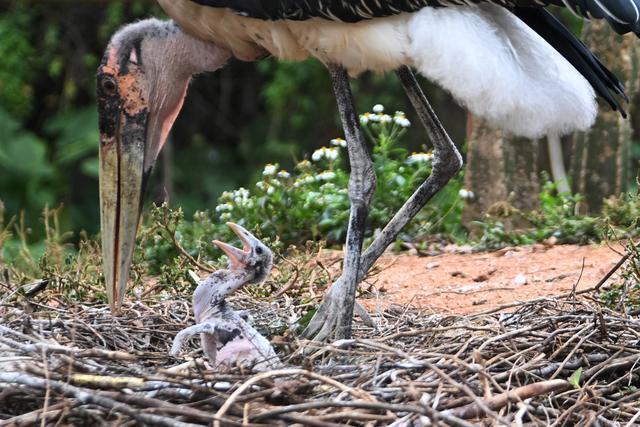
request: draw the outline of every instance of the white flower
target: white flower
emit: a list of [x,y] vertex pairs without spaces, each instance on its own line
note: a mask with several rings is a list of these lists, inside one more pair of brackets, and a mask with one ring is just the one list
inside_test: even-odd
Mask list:
[[329,160],[335,160],[339,157],[339,152],[337,148],[322,147],[315,151],[312,155],[312,160],[317,162],[323,158],[327,158]]
[[367,125],[369,122],[369,117],[371,117],[367,114],[360,116],[360,124],[363,125]]
[[384,112],[384,106],[381,104],[376,104],[373,108],[373,112],[379,114]]
[[260,190],[264,190],[265,188],[265,182],[263,181],[261,181],[256,183],[256,187],[260,189]]
[[328,181],[333,180],[336,176],[336,174],[334,172],[330,171],[326,171],[317,175],[317,180],[322,181]]
[[312,155],[312,160],[316,162],[320,160],[324,157],[325,152],[324,147],[322,148],[317,150],[316,149]]
[[347,142],[344,139],[340,138],[336,138],[331,140],[331,144],[334,146],[345,147],[347,146]]
[[294,187],[298,188],[299,187],[303,185],[311,183],[315,181],[315,179],[314,177],[310,175],[306,175],[306,176],[299,178],[294,182]]
[[394,119],[389,115],[387,114],[383,114],[380,119],[382,123],[392,123]]
[[241,187],[233,193],[235,197],[238,197],[242,199],[242,200],[246,200],[248,199],[250,195],[249,190],[243,187]]
[[233,210],[233,205],[228,203],[223,203],[225,204],[221,204],[216,207],[216,212],[220,212],[229,211]]
[[375,122],[380,122],[382,115],[374,114],[369,116],[370,121]]
[[290,173],[285,170],[281,170],[283,171],[278,172],[277,176],[280,178],[286,179],[290,177],[291,176]]
[[267,188],[267,194],[271,195],[272,194],[274,193],[275,189],[275,188],[271,186]]
[[220,215],[220,219],[223,221],[227,221],[231,219],[231,214],[226,212]]
[[429,153],[413,153],[407,158],[406,162],[407,164],[411,164],[423,162],[426,163],[431,161],[433,157],[433,154]]
[[394,119],[395,123],[400,126],[404,128],[407,128],[411,126],[411,123],[406,117],[402,116],[396,116]]
[[338,157],[339,153],[337,148],[327,148],[325,152],[325,157],[329,160],[336,160]]
[[278,167],[277,165],[273,164],[267,164],[264,169],[263,172],[263,176],[271,176],[276,174]]
[[473,199],[475,195],[474,194],[472,191],[464,189],[460,189],[459,191],[459,195],[462,199],[469,200]]

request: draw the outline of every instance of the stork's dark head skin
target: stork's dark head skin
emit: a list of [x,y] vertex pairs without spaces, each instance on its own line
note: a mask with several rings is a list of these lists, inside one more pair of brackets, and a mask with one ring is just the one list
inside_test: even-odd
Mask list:
[[113,310],[118,310],[124,297],[146,183],[154,163],[182,106],[192,74],[220,69],[230,58],[229,52],[214,45],[203,42],[184,33],[173,22],[150,19],[124,27],[114,35],[108,46],[97,74],[97,95],[101,141],[100,150],[100,183],[101,221],[104,269],[108,297]]
[[268,276],[272,268],[273,256],[271,250],[252,234],[244,228],[234,223],[229,222],[227,224],[239,238],[243,245],[243,249],[239,249],[226,243],[216,240],[212,242],[221,249],[229,258],[229,269],[233,271],[239,271],[250,275],[249,283],[260,283]]

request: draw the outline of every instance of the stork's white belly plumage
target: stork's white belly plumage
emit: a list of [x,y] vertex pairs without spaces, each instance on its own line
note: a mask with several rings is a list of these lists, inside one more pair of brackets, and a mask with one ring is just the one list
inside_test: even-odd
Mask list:
[[158,0],[162,7],[184,30],[199,38],[227,48],[240,60],[257,60],[269,54],[284,60],[303,60],[311,56],[325,63],[334,63],[344,66],[352,76],[367,70],[385,72],[407,65],[417,68],[420,73],[452,93],[457,100],[475,114],[486,118],[497,126],[517,135],[534,138],[550,133],[561,134],[588,128],[593,122],[597,111],[594,91],[583,76],[537,34],[504,8],[490,4],[441,8],[426,7],[417,12],[367,20],[354,23],[333,21],[317,18],[301,21],[286,20],[266,21],[240,16],[227,9],[203,6],[188,0]]

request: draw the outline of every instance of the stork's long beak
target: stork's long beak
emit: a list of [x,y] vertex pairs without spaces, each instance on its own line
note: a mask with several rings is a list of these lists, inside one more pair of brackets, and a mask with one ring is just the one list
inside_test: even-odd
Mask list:
[[233,267],[237,268],[241,268],[245,266],[247,257],[257,245],[260,241],[247,230],[243,227],[237,224],[230,222],[226,223],[238,237],[241,241],[243,245],[243,249],[239,249],[226,243],[216,240],[212,242],[217,246],[228,256]]
[[119,130],[114,138],[102,136],[100,155],[100,191],[103,264],[108,297],[112,310],[116,311],[122,304],[129,275],[135,241],[148,174],[144,174],[146,111],[137,116],[130,117],[124,113],[119,121]]
[[146,145],[149,114],[148,105],[137,89],[140,83],[137,70],[130,70],[129,74],[116,73],[109,62],[99,70],[98,81],[98,105],[101,140],[100,151],[100,192],[103,263],[107,295],[112,311],[117,312],[121,306],[125,295],[145,187],[151,167],[145,170],[145,158],[150,149]]

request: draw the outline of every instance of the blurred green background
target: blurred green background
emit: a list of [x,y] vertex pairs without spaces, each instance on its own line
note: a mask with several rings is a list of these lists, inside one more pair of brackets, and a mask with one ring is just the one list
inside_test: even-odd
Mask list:
[[[94,89],[96,68],[111,35],[123,24],[152,16],[164,18],[164,14],[153,0],[139,1],[5,1],[0,3],[0,203],[4,203],[4,221],[23,213],[31,244],[42,240],[44,232],[41,218],[44,207],[56,208],[62,204],[60,229],[74,231],[73,242],[84,229],[91,237],[99,230],[97,159],[98,136]],[[196,76],[170,139],[156,167],[149,197],[151,201],[169,200],[173,206],[182,206],[187,216],[199,209],[214,208],[220,193],[255,181],[266,163],[278,163],[286,169],[342,133],[328,76],[323,66],[314,60],[294,64],[267,59],[257,63],[244,63],[236,60],[215,74]],[[383,76],[368,73],[353,81],[359,112],[369,111],[373,104],[382,103],[390,110],[405,110],[412,121],[416,120],[394,75]],[[466,135],[466,114],[446,93],[424,82],[431,101],[454,140],[462,146]],[[422,150],[426,141],[421,126],[413,126],[405,139],[411,152]],[[573,31],[580,32],[579,20],[571,21]]]
[[[99,231],[98,190],[98,136],[94,89],[96,69],[109,38],[121,25],[151,16],[166,17],[155,1],[51,1],[43,2],[9,1],[0,5],[0,200],[5,204],[5,219],[24,211],[25,222],[31,229],[30,241],[42,239],[41,214],[44,206],[54,207],[64,204],[60,217],[62,230],[87,231],[91,236]],[[267,59],[258,63],[244,63],[236,60],[219,72],[195,78],[170,140],[156,168],[150,199],[157,201],[169,198],[172,204],[182,206],[188,215],[198,209],[213,208],[220,193],[254,181],[265,163],[277,162],[286,168],[342,133],[328,76],[324,68],[316,61],[294,64]],[[360,111],[368,111],[374,103],[382,103],[395,110],[411,111],[394,76],[366,74],[353,83]],[[433,101],[456,140],[464,140],[465,114],[444,92],[435,90]],[[421,129],[416,125],[407,139],[411,149],[418,150],[424,142]]]

